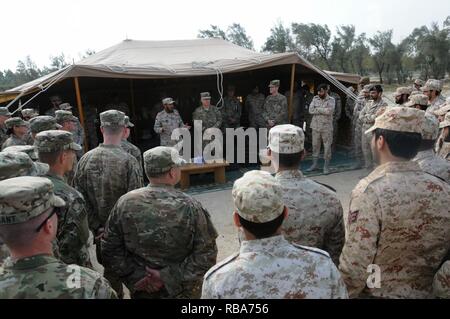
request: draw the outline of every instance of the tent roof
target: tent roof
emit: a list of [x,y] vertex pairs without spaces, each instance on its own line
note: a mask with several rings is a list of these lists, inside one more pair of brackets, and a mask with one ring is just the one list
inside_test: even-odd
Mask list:
[[[125,40],[118,44],[101,51],[65,68],[1,93],[1,95],[31,92],[46,86],[50,82],[58,82],[66,78],[77,77],[137,78],[167,78],[215,75],[219,72],[224,73],[240,72],[288,64],[300,64],[316,73],[315,67],[296,53],[265,54],[252,51],[221,39],[213,39],[178,40],[170,41],[147,41]],[[355,75],[349,75],[335,73],[334,76],[339,80],[356,84],[360,79],[355,80]]]

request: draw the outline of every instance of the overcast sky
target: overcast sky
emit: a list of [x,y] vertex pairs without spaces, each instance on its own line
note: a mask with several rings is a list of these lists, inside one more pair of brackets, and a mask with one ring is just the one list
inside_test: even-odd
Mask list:
[[211,23],[225,29],[234,22],[240,23],[252,38],[257,50],[261,48],[275,23],[280,20],[287,26],[292,22],[327,24],[333,32],[336,26],[346,24],[355,24],[358,33],[365,32],[370,36],[378,30],[394,29],[394,41],[398,41],[405,37],[417,26],[428,25],[433,21],[441,23],[450,13],[450,0],[444,0],[400,0],[357,1],[353,0],[307,0],[250,0],[159,0],[111,0],[107,1],[91,0],[68,1],[64,0],[2,0],[0,63],[0,70],[10,68],[15,70],[18,59],[24,59],[28,54],[41,67],[49,64],[49,57],[63,52],[72,59],[79,60],[80,55],[88,49],[99,51],[120,42],[126,38],[138,40],[158,40],[189,39],[196,38],[198,30],[208,28]]

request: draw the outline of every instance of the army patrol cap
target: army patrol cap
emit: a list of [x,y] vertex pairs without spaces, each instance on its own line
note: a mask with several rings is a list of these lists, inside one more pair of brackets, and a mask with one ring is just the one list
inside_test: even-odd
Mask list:
[[366,85],[370,83],[370,78],[368,77],[362,77],[360,80],[359,84],[364,85]]
[[279,125],[272,128],[269,132],[269,137],[268,139],[269,143],[268,147],[274,152],[280,154],[291,154],[300,153],[304,148],[304,142],[305,138],[303,130],[299,127],[289,124],[284,125]]
[[15,126],[29,126],[29,124],[28,122],[23,120],[22,118],[18,117],[14,117],[6,120],[5,123],[6,128],[10,129],[14,127]]
[[400,132],[418,133],[422,134],[422,130],[421,130],[424,119],[425,112],[421,110],[415,108],[405,107],[390,107],[382,114],[375,119],[375,123],[370,129],[365,132],[365,134],[372,132],[377,128],[390,130]]
[[438,138],[439,134],[439,122],[438,120],[433,114],[429,113],[425,113],[425,117],[422,123],[422,132],[421,132],[423,141],[424,140],[435,140]]
[[117,110],[109,110],[101,113],[100,114],[101,127],[110,126],[125,126],[125,113]]
[[416,79],[414,82],[414,84],[421,86],[423,86],[425,82],[424,81],[420,79]]
[[415,95],[422,94],[424,93],[421,91],[413,90],[410,95],[410,97]]
[[31,108],[29,108],[21,110],[21,113],[23,117],[35,117],[39,115],[39,114],[36,110]]
[[2,152],[16,152],[23,153],[27,154],[30,158],[31,160],[36,161],[38,160],[38,156],[36,147],[32,145],[13,145],[15,146],[10,146],[4,149]]
[[362,92],[369,93],[370,91],[370,87],[371,89],[372,85],[368,84],[364,86],[362,90]]
[[68,111],[72,110],[73,107],[68,103],[63,103],[59,105],[59,109],[61,110]]
[[270,81],[269,87],[279,87],[280,85],[280,80],[274,80]]
[[49,179],[41,177],[17,177],[0,182],[0,225],[8,225],[22,223],[40,215],[53,207],[64,207],[65,203],[63,199],[55,195],[53,184]]
[[201,93],[200,94],[201,100],[210,100],[211,98],[210,93],[208,92],[203,92]]
[[30,129],[32,133],[37,133],[48,130],[54,130],[62,128],[62,126],[56,123],[56,119],[54,117],[50,116],[38,116],[30,120]]
[[412,91],[409,87],[401,87],[397,88],[393,95],[395,96],[393,97],[396,97],[406,94],[410,95]]
[[8,109],[9,108],[4,107],[0,107],[0,116],[11,116],[11,114]]
[[0,180],[2,180],[20,176],[42,176],[48,173],[49,169],[49,165],[43,163],[37,162],[33,162],[30,157],[26,154],[22,152],[14,152],[10,151],[8,152],[2,151],[0,154]]
[[129,128],[131,128],[135,126],[130,120],[131,119],[127,116],[125,116],[125,126]]
[[246,173],[239,179],[235,181],[232,191],[232,195],[237,213],[245,220],[255,223],[266,223],[272,221],[281,215],[285,207],[282,196],[282,189],[279,183],[269,172],[255,170]]
[[55,111],[55,118],[57,123],[61,125],[66,122],[77,122],[78,119],[69,111],[60,110],[56,110],[58,111]]
[[36,135],[34,144],[37,148],[38,152],[49,153],[66,150],[70,150],[79,151],[83,148],[79,145],[74,142],[72,133],[66,131],[60,130],[48,130],[39,133]]
[[162,174],[169,171],[171,168],[183,166],[186,162],[179,154],[175,148],[171,147],[160,146],[151,149],[147,151],[143,154],[144,160],[144,165],[145,171],[147,175],[158,174]]
[[168,98],[164,98],[162,101],[163,106],[164,105],[168,105],[173,104],[175,103],[173,99],[169,97]]
[[442,82],[438,80],[434,79],[429,79],[421,89],[423,92],[426,91],[431,91],[433,90],[438,91],[442,91]]
[[403,105],[406,107],[413,107],[416,105],[426,106],[428,105],[429,97],[421,93],[419,94],[413,95],[409,97],[409,101]]
[[450,112],[447,112],[445,116],[444,121],[441,122],[439,126],[439,128],[443,128],[448,127],[450,126]]

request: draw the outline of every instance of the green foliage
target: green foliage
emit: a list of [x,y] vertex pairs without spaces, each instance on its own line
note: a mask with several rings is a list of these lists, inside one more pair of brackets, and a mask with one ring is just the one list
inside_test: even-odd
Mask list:
[[204,30],[200,30],[197,36],[199,38],[221,38],[225,40],[229,41],[235,44],[248,49],[254,50],[253,40],[248,36],[244,27],[237,23],[234,23],[228,27],[227,32],[224,31],[215,25],[211,25],[209,29]]
[[271,34],[267,39],[262,49],[264,52],[277,53],[283,53],[289,51],[294,51],[294,45],[290,30],[289,28],[285,28],[281,22],[279,22],[270,30]]

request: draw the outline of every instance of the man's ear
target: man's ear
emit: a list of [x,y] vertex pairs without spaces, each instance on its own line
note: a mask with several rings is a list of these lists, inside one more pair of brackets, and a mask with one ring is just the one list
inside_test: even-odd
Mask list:
[[235,226],[239,228],[239,227],[243,227],[242,226],[240,222],[238,213],[235,210],[233,213],[233,219]]
[[101,133],[104,134],[104,128],[102,127],[100,127]]
[[66,151],[62,151],[58,157],[58,162],[59,164],[63,164],[66,159],[67,159],[68,155]]
[[376,146],[378,150],[381,150],[385,147],[386,143],[386,142],[383,136],[378,136],[380,137],[376,138]]

